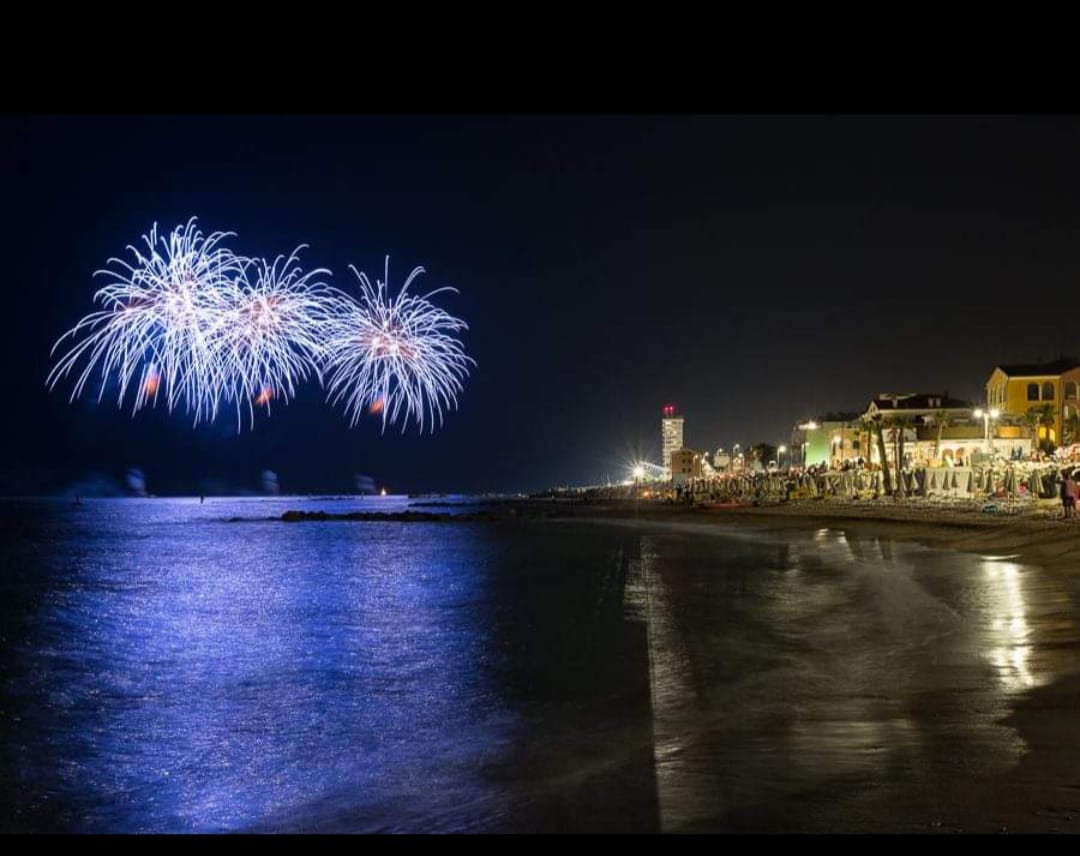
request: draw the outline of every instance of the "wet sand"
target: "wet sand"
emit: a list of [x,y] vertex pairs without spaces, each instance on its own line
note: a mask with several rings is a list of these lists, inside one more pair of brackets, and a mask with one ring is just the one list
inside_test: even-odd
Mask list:
[[[1049,574],[1075,578],[1080,571],[1080,520],[1066,521],[1054,518],[1060,507],[1047,502],[1020,515],[993,515],[970,509],[948,509],[901,505],[833,503],[827,501],[778,504],[770,506],[709,509],[667,505],[622,503],[567,506],[559,509],[559,517],[647,521],[651,524],[684,523],[763,527],[773,529],[837,528],[854,537],[911,540],[929,547],[1004,557],[1039,567]],[[1002,724],[1015,729],[1027,748],[1019,763],[1007,772],[985,778],[973,777],[969,787],[941,806],[937,816],[928,818],[922,831],[933,833],[1059,833],[1080,831],[1080,644],[1068,637],[1057,643],[1056,659],[1066,665],[1059,679],[1024,693]],[[882,830],[891,828],[887,818],[881,818]],[[1080,615],[1058,616],[1075,622]]]

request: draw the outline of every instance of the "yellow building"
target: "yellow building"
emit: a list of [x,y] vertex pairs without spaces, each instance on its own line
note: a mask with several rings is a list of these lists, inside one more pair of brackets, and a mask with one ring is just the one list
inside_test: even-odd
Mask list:
[[1051,418],[1047,424],[1038,426],[1037,435],[1040,440],[1048,440],[1056,446],[1080,442],[1080,360],[1063,358],[1049,363],[1022,365],[997,365],[986,384],[987,407],[997,409],[1015,418],[1022,418],[1030,411],[1048,408]]

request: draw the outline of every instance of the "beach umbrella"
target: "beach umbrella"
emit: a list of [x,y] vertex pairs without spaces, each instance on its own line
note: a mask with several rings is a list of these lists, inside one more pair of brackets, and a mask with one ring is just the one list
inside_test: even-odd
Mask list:
[[994,491],[994,479],[992,470],[988,469],[985,473],[985,482],[984,489],[987,494],[992,494]]
[[975,486],[975,476],[974,472],[969,470],[967,474],[967,480],[966,482],[965,493],[970,494],[974,492]]
[[958,489],[958,476],[955,470],[953,470],[951,476],[952,474],[951,481],[951,489],[955,491]]
[[1040,497],[1042,493],[1042,479],[1037,469],[1033,469],[1030,474],[1028,482],[1028,487],[1032,496],[1036,498]]

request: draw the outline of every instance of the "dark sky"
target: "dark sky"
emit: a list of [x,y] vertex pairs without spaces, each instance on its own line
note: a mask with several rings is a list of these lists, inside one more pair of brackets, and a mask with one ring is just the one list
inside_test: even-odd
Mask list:
[[[1080,349],[1080,120],[1067,117],[894,117],[297,117],[3,118],[3,199],[7,233],[6,460],[0,462],[0,493],[53,492],[93,476],[120,479],[130,466],[145,471],[151,492],[192,494],[210,479],[227,489],[258,489],[261,470],[274,469],[285,492],[348,491],[355,473],[367,473],[396,490],[517,490],[622,477],[635,441],[658,454],[660,407],[671,401],[685,414],[687,444],[701,449],[786,439],[794,422],[829,409],[861,409],[879,391],[942,391],[977,399],[996,361],[1029,361]],[[237,250],[269,257],[308,242],[307,264],[332,268],[338,287],[354,288],[349,262],[373,275],[389,253],[393,287],[418,263],[429,271],[419,285],[454,285],[461,294],[440,296],[441,305],[470,324],[465,347],[478,362],[459,404],[436,435],[386,431],[371,417],[351,431],[342,412],[322,405],[316,386],[238,436],[230,419],[193,430],[184,413],[118,411],[114,401],[67,403],[67,387],[49,394],[44,385],[53,341],[92,308],[93,272],[158,223],[169,229],[195,214],[204,231],[235,230]]]

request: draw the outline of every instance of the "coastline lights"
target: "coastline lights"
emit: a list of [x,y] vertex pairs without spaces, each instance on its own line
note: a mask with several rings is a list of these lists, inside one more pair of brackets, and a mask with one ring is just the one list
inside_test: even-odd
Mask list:
[[990,408],[989,411],[978,408],[973,411],[973,415],[977,418],[982,418],[984,422],[985,438],[986,448],[988,452],[993,452],[993,444],[990,429],[990,421],[997,420],[1000,416],[1000,410],[996,408]]
[[346,398],[353,428],[364,411],[381,415],[383,429],[403,415],[403,432],[412,418],[420,425],[441,423],[444,410],[454,408],[472,360],[452,333],[468,326],[432,304],[428,298],[449,288],[438,289],[420,298],[405,293],[422,268],[416,268],[396,298],[388,299],[383,281],[375,289],[359,271],[362,289],[360,301],[324,281],[333,274],[325,267],[303,272],[298,255],[305,245],[271,262],[238,254],[224,244],[235,232],[214,232],[204,238],[194,218],[159,237],[157,223],[144,238],[145,250],[128,245],[132,263],[112,257],[96,274],[111,278],[93,297],[103,307],[83,318],[54,344],[51,355],[70,337],[72,347],[58,358],[45,380],[50,390],[75,371],[71,402],[81,396],[96,371],[100,373],[99,403],[111,383],[118,385],[118,407],[133,399],[132,414],[163,399],[170,413],[178,407],[193,415],[193,425],[216,420],[222,405],[235,407],[239,434],[245,407],[254,428],[255,410],[295,398],[297,385],[313,376],[321,386],[328,372],[333,378],[328,397]]

